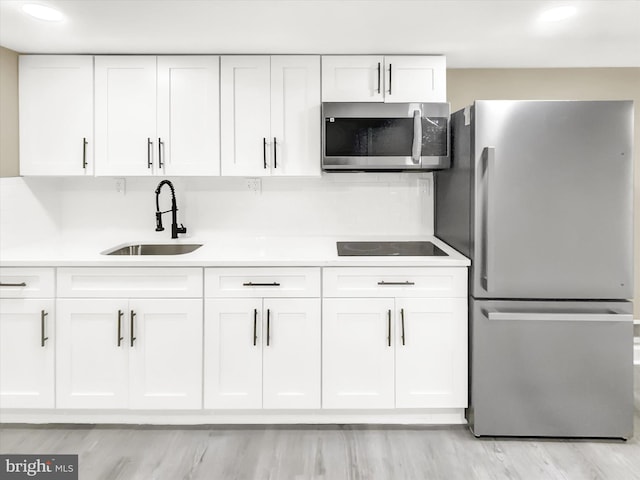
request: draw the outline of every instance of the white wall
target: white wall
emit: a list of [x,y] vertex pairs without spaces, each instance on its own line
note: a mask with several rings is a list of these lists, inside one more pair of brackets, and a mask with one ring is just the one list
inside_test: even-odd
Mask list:
[[[433,235],[433,191],[432,175],[428,173],[387,173],[383,174],[341,173],[324,175],[320,178],[263,178],[261,193],[249,192],[244,178],[172,178],[177,194],[178,220],[188,228],[190,234],[295,235]],[[0,245],[4,248],[41,238],[40,230],[44,228],[49,236],[60,233],[75,235],[121,232],[124,241],[155,232],[155,189],[161,178],[126,178],[126,194],[117,193],[114,178],[12,178],[0,180],[2,208],[0,212]],[[161,210],[170,209],[170,191],[165,187],[161,194]],[[163,218],[165,225],[170,225],[170,213]],[[169,231],[159,234],[169,240]]]

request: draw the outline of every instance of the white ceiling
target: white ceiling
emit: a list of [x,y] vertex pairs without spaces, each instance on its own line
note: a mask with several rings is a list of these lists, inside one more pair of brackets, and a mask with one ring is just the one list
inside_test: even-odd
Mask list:
[[[449,67],[553,67],[640,66],[640,0],[537,1],[523,0],[80,0],[0,0],[0,45],[24,53],[78,53],[113,54],[152,53],[238,53],[309,53],[414,54],[423,53],[446,54]],[[26,16],[20,8],[23,3],[39,3],[56,7],[64,13],[66,19],[59,23],[49,23]],[[565,21],[545,24],[538,21],[538,15],[548,7],[571,4],[577,8],[577,15]]]

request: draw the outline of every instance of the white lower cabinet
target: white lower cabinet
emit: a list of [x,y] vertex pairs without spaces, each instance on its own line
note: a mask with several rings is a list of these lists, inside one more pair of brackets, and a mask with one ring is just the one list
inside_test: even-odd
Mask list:
[[206,300],[205,306],[204,407],[211,409],[303,409],[320,408],[320,298],[216,298]]
[[394,349],[389,340],[390,319],[394,309],[393,299],[365,298],[348,299],[324,299],[323,304],[323,396],[322,404],[324,408],[394,408]]
[[430,299],[400,298],[395,300],[396,325],[395,332],[395,404],[396,408],[462,408],[467,406],[467,298],[434,298]]
[[26,299],[16,298],[10,299],[2,298],[0,302],[0,408],[54,408],[54,346],[55,342],[54,327],[54,299]]
[[57,324],[57,407],[62,408],[166,409],[201,409],[202,315],[202,299],[59,299],[57,305],[60,319]]
[[54,360],[56,340],[55,332],[54,285],[54,268],[32,268],[2,267],[0,271],[0,408],[53,408],[55,404],[55,394]]
[[321,407],[321,335],[320,268],[275,268],[209,268],[205,270],[204,393],[204,408],[211,409],[316,409]]
[[101,409],[202,409],[202,336],[203,332],[202,269],[196,268],[59,268],[57,274],[57,310],[61,319],[57,322],[56,377],[56,403],[58,408]]
[[323,408],[460,408],[466,406],[466,298],[429,299],[421,298],[334,298],[323,300]]
[[[324,293],[338,298],[323,298],[323,396],[322,400],[323,408],[336,409],[443,408],[463,408],[467,406],[467,305],[465,279],[466,269],[328,268],[323,275]],[[441,298],[434,296],[445,291],[449,296]],[[362,297],[346,297],[359,291]],[[424,296],[410,297],[420,292]]]
[[71,268],[4,268],[0,272],[0,405],[4,409],[132,410],[134,416],[145,410],[220,410],[195,415],[232,416],[245,409],[248,415],[262,409],[270,420],[306,413],[312,419],[320,408],[328,410],[316,418],[332,418],[341,409],[365,411],[407,409],[399,415],[413,415],[411,409],[430,409],[437,414],[456,416],[446,411],[467,407],[467,313],[466,268],[325,267],[303,267],[221,268],[77,267]]

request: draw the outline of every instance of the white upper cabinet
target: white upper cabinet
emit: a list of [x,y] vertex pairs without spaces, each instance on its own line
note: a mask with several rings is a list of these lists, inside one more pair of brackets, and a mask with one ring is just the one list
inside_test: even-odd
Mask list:
[[446,58],[442,56],[322,56],[322,102],[446,102]]
[[271,174],[279,176],[296,175],[320,175],[320,135],[321,127],[320,118],[321,114],[320,89],[320,58],[316,56],[271,56],[271,142]]
[[42,175],[79,176],[92,175],[94,167],[93,156],[93,56],[61,56],[27,55],[19,57],[19,118],[20,140],[20,174],[25,176],[30,175]]
[[322,102],[384,102],[384,83],[383,76],[384,56],[322,56]]
[[219,108],[219,56],[162,56],[157,59],[158,110],[157,127],[158,156],[156,160],[157,173],[168,175],[201,175],[216,176],[220,175]]
[[221,149],[222,176],[253,176],[268,175],[269,169],[268,161],[270,130],[270,58],[266,56],[222,56],[221,64]]
[[412,102],[446,102],[446,58],[442,56],[385,56],[385,102],[393,103]]
[[96,175],[219,175],[219,56],[100,56],[95,59],[96,149]]
[[318,56],[223,56],[221,60],[221,134],[222,176],[320,175],[320,61]]
[[95,87],[96,175],[151,175],[154,171],[156,132],[156,56],[104,56],[95,58]]

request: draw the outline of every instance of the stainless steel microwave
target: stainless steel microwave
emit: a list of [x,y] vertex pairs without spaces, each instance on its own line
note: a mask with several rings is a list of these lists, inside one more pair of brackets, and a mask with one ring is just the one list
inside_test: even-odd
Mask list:
[[449,145],[449,125],[450,107],[448,103],[348,103],[324,102],[322,106],[322,168],[326,171],[378,171],[435,170],[450,167]]

